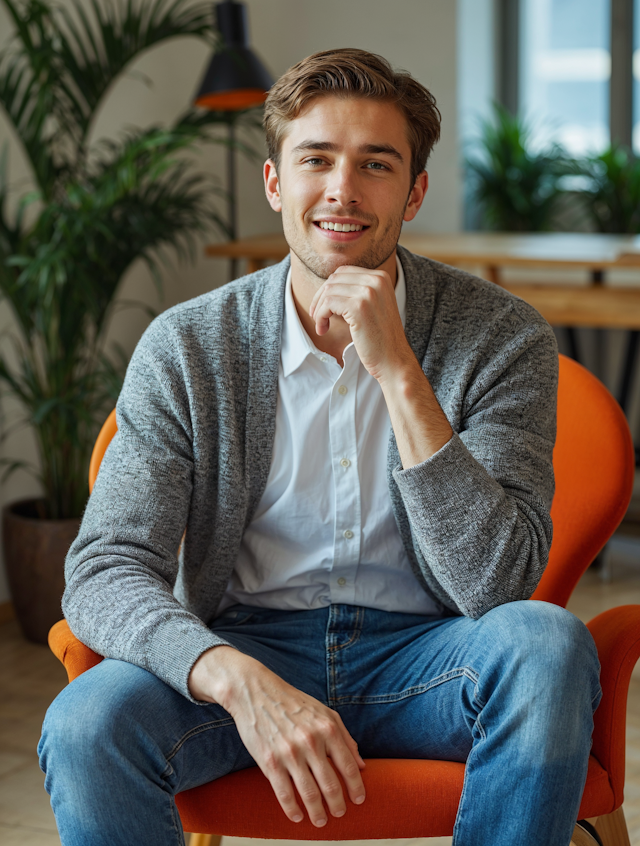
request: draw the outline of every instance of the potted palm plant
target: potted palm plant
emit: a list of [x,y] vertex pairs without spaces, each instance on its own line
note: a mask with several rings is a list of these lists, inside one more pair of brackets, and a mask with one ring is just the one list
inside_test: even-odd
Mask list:
[[[27,156],[37,190],[21,198],[13,215],[9,207],[6,152],[0,159],[0,291],[14,315],[15,335],[0,337],[0,385],[19,402],[22,425],[33,427],[39,452],[38,474],[43,496],[6,507],[3,516],[5,559],[14,604],[26,637],[44,643],[49,626],[60,616],[64,556],[77,530],[87,496],[87,471],[92,445],[101,422],[117,397],[126,362],[107,346],[106,331],[113,316],[119,282],[134,261],[143,260],[159,283],[161,266],[171,252],[183,259],[193,255],[198,235],[213,225],[226,234],[226,225],[216,210],[216,187],[196,171],[186,153],[201,140],[216,140],[215,126],[243,120],[243,115],[188,111],[171,126],[131,129],[119,139],[89,142],[95,115],[113,83],[142,51],[177,36],[214,40],[209,5],[181,0],[78,0],[62,7],[47,0],[2,0],[14,26],[14,37],[0,57],[0,103]],[[23,464],[6,459],[9,473]]]

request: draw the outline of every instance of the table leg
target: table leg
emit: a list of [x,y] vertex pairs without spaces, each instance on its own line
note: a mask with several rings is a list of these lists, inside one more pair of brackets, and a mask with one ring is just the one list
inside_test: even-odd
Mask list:
[[565,329],[566,336],[569,348],[569,357],[579,363],[580,363],[580,359],[578,347],[576,329],[571,326],[567,326]]
[[249,274],[257,271],[263,268],[264,264],[264,260],[252,258],[247,258],[247,273]]
[[500,267],[493,265],[487,265],[485,268],[486,279],[491,282],[500,286],[501,284],[501,278]]
[[639,330],[633,330],[628,332],[627,347],[625,357],[623,373],[618,400],[624,412],[628,415],[629,396],[630,392],[632,379],[634,374],[638,345],[640,334]]

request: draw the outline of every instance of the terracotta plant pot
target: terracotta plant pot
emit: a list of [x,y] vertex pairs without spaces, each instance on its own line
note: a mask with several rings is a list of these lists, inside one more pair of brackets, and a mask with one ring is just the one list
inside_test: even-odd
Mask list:
[[62,618],[61,601],[64,585],[64,562],[68,549],[78,533],[80,518],[56,520],[38,518],[38,500],[24,500],[7,505],[3,510],[3,537],[5,568],[17,617],[26,638],[34,642],[46,644],[48,632],[52,625]]

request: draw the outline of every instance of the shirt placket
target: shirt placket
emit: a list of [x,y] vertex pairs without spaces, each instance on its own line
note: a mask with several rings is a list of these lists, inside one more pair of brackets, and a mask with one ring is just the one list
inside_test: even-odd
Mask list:
[[334,547],[333,562],[330,574],[330,595],[332,603],[355,604],[355,578],[360,557],[361,539],[361,506],[355,421],[359,360],[355,348],[351,346],[344,352],[344,367],[331,392],[329,414],[330,444],[335,497]]

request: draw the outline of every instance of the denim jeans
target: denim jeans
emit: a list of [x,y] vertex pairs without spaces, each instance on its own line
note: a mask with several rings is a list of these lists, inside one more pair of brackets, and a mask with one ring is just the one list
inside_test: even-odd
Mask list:
[[[401,757],[466,761],[466,774],[454,832],[455,846],[569,846],[586,778],[594,711],[600,699],[599,664],[594,643],[586,627],[568,611],[547,603],[523,601],[498,606],[476,621],[462,617],[438,618],[387,612],[345,605],[306,611],[275,611],[234,605],[211,626],[241,651],[253,656],[290,683],[338,711],[364,757]],[[195,705],[144,669],[116,660],[105,660],[66,687],[48,709],[38,750],[63,846],[129,846],[134,843],[178,846],[184,842],[174,794],[255,764],[241,741],[231,716],[218,705]]]

